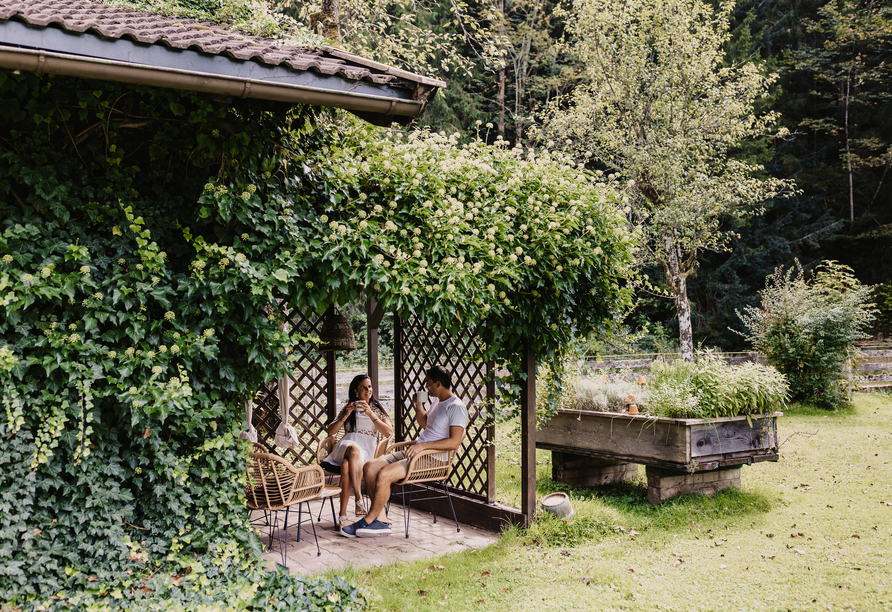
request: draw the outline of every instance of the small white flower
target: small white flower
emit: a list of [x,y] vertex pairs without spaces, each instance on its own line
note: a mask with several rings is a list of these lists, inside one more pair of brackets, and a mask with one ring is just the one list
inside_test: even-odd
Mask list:
[[328,216],[323,214],[320,218],[320,221],[324,224],[329,222],[329,218]]

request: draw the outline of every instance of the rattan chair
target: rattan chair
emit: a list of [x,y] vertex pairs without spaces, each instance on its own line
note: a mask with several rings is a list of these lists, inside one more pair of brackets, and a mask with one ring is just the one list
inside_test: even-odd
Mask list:
[[[245,490],[248,508],[252,510],[261,510],[267,513],[274,512],[275,518],[270,526],[270,550],[272,549],[273,529],[277,532],[282,556],[282,564],[285,565],[285,549],[287,545],[287,532],[290,507],[297,504],[299,513],[298,524],[298,541],[300,541],[300,532],[303,504],[307,503],[307,513],[310,518],[317,547],[317,556],[321,554],[308,502],[319,498],[324,486],[324,471],[317,464],[297,468],[281,457],[267,453],[251,452],[249,456],[247,469],[248,485]],[[283,528],[278,527],[278,511],[285,509],[285,520]],[[282,530],[285,534],[283,543]]]
[[[334,436],[329,436],[320,440],[317,446],[316,453],[316,458],[317,464],[321,464],[330,455],[336,444],[341,438],[344,432],[343,428]],[[331,509],[335,526],[338,525],[337,517],[333,505],[333,499],[340,491],[339,486],[336,493],[328,494],[328,488],[334,476],[338,475],[322,468],[327,478],[326,489],[323,494],[330,500]],[[384,437],[379,433],[374,458],[380,457],[385,453],[392,442],[393,437]],[[316,521],[321,522],[321,516],[323,508],[321,507]]]
[[[449,480],[456,451],[426,450],[415,455],[409,462],[407,475],[401,480],[393,484],[400,486],[399,496],[403,509],[406,539],[409,537],[409,528],[410,508],[412,500],[412,487],[416,484],[426,484],[426,488],[433,493],[437,484],[442,486],[444,495],[431,495],[427,497],[415,498],[415,501],[422,501],[447,498],[458,533],[460,526],[455,513],[448,485]],[[391,445],[387,450],[387,454],[405,450],[416,442],[409,441]],[[433,522],[437,523],[437,514],[434,506],[432,506]],[[445,453],[449,453],[446,462],[436,458]],[[408,493],[405,486],[409,486]]]

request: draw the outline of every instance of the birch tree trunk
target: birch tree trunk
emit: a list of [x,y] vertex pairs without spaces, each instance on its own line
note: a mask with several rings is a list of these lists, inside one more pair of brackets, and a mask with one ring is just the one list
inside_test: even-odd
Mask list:
[[671,236],[665,236],[664,241],[666,253],[666,261],[664,265],[668,283],[673,293],[675,305],[678,317],[679,329],[679,347],[681,359],[688,361],[694,361],[691,313],[687,295],[686,281],[687,271],[682,269],[676,243]]

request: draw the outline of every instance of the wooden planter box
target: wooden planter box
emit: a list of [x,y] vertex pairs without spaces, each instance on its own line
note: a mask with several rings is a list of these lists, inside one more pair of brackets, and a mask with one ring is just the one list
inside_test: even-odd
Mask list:
[[657,418],[641,415],[601,412],[561,411],[536,432],[536,446],[543,449],[583,456],[607,458],[688,473],[703,472],[764,461],[778,461],[777,417],[784,413],[778,412],[750,417],[750,423],[745,416],[710,419],[687,419]]

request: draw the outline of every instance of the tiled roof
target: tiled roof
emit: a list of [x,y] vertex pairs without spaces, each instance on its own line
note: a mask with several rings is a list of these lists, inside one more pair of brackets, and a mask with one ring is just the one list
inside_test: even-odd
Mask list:
[[81,0],[0,0],[0,19],[21,21],[32,26],[45,27],[54,25],[67,31],[79,33],[90,32],[112,39],[127,39],[149,44],[159,44],[178,49],[189,49],[246,61],[252,60],[275,66],[283,65],[298,71],[311,71],[326,75],[339,75],[351,80],[364,80],[379,84],[388,84],[400,79],[442,87],[444,83],[381,64],[341,50],[325,47],[315,50],[288,45],[279,40],[231,30],[220,24],[138,11]]

